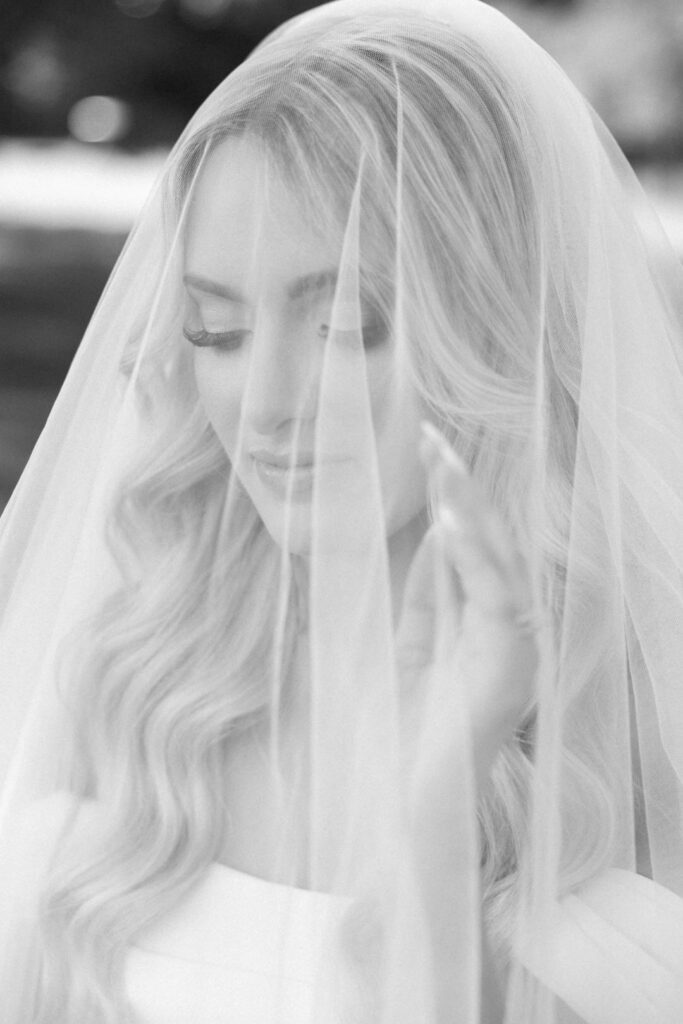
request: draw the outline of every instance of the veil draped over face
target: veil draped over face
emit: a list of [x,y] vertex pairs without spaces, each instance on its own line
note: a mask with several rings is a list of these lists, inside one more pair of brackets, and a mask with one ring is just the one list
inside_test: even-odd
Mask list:
[[[282,898],[282,918],[264,925],[263,947],[276,948],[275,969],[261,979],[259,1024],[577,1024],[681,1024],[683,996],[683,272],[636,179],[606,128],[551,58],[500,13],[476,0],[389,2],[339,0],[293,19],[275,32],[207,99],[181,136],[122,253],[0,527],[0,996],[5,1024],[181,1020],[144,1011],[142,1003],[173,915],[217,876],[267,881]],[[419,421],[427,419],[464,463],[460,513],[474,486],[529,583],[522,611],[532,623],[538,657],[520,680],[484,633],[475,658],[462,652],[472,593],[449,553],[447,529],[460,506],[425,460]],[[240,919],[220,905],[217,950],[239,949]],[[479,754],[499,719],[508,725],[484,775]],[[242,1023],[227,982],[212,1020]],[[304,981],[295,964],[312,949]],[[489,661],[501,678],[486,691]]]

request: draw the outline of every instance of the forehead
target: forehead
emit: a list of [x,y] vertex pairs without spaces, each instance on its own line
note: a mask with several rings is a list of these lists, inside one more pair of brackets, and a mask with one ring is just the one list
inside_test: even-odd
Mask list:
[[232,285],[248,291],[261,287],[286,287],[295,280],[338,264],[343,231],[323,231],[314,227],[309,216],[305,214],[302,201],[282,179],[274,164],[257,141],[248,139],[228,139],[215,146],[204,160],[192,188],[186,219],[184,273]]

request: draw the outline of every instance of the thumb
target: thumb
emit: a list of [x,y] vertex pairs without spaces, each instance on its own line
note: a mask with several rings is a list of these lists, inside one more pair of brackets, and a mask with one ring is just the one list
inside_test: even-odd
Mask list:
[[434,523],[426,533],[412,561],[405,584],[403,598],[396,639],[396,653],[398,670],[417,672],[424,668],[433,660],[437,623],[437,614],[439,601],[438,574],[443,571],[446,565],[441,548],[442,542],[438,525]]

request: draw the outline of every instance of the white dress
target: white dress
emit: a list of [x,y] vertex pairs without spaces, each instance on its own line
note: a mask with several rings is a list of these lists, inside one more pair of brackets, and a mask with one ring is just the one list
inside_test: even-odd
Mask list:
[[[348,902],[341,897],[284,886],[214,863],[203,881],[169,914],[137,940],[128,957],[127,992],[141,1024],[307,1024],[335,1024],[343,1019],[340,990],[327,1000],[322,1016],[313,998],[316,967],[327,928],[335,929]],[[554,917],[539,924],[522,957],[527,967],[561,998],[560,1020],[593,1024],[683,1024],[683,906],[677,897],[650,880],[626,871],[610,870],[558,904]]]
[[208,1024],[307,1024],[315,1019],[313,1009],[314,982],[324,940],[340,919],[348,901],[342,897],[290,887],[258,878],[219,864],[212,864],[204,878],[175,909],[138,937],[127,958],[126,989],[138,1024]]
[[[214,862],[186,895],[170,910],[138,935],[128,952],[125,964],[125,990],[138,1024],[336,1024],[348,993],[341,990],[348,977],[340,967],[339,957],[325,958],[327,940],[334,943],[344,912],[352,902],[348,898],[272,882]],[[56,839],[74,799],[60,791],[26,809],[15,826],[9,860],[0,863],[0,876],[13,878],[11,923],[0,916],[0,934],[9,935],[12,949],[0,948],[0,958],[11,958],[13,949],[21,947],[20,935],[30,934],[41,880]],[[81,809],[83,832],[97,825],[101,812],[92,802]],[[9,910],[0,888],[0,905],[4,914]],[[318,974],[331,963],[333,970]]]
[[[177,905],[139,935],[126,956],[125,987],[138,1024],[342,1024],[356,996],[352,977],[334,959],[334,940],[350,900],[344,897],[286,886],[215,863]],[[626,871],[608,870],[562,900],[543,920],[538,920],[516,950],[523,964],[558,996],[565,1012],[558,1019],[577,1024],[683,1024],[683,900],[651,879]],[[8,866],[25,897],[17,901],[30,911],[50,846],[70,802],[63,793],[36,804],[16,832],[15,863]],[[318,974],[322,962],[333,971]]]

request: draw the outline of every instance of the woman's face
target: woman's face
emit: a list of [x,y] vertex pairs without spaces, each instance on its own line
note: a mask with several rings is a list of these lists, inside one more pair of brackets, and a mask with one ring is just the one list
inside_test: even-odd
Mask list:
[[[242,485],[274,540],[294,553],[307,554],[311,543],[311,517],[315,463],[317,418],[334,417],[328,408],[355,410],[360,390],[336,370],[327,371],[332,387],[323,384],[324,355],[343,237],[343,225],[334,236],[313,230],[292,193],[273,173],[265,180],[265,160],[257,143],[243,138],[222,142],[207,156],[195,185],[188,217],[184,277],[187,294],[184,332],[193,349],[196,382],[203,407]],[[426,505],[426,479],[418,454],[419,421],[423,414],[413,389],[404,389],[399,403],[391,401],[392,341],[377,311],[361,298],[365,371],[387,535],[391,536],[412,520]],[[354,478],[354,462],[362,456],[352,436],[359,417],[355,411],[338,433],[345,446],[323,444],[317,434],[319,448],[337,448],[325,465],[326,480]],[[344,517],[343,507],[334,514]]]

